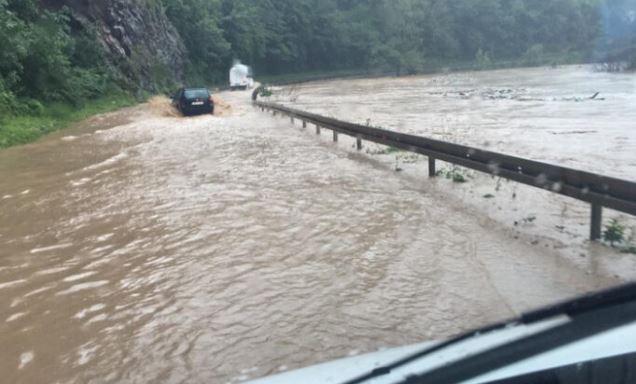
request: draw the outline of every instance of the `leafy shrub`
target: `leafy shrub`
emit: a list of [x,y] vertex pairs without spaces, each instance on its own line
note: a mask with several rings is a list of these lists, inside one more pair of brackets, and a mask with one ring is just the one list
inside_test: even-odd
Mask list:
[[15,111],[16,105],[15,96],[5,88],[4,83],[1,76],[0,79],[0,116],[12,115]]
[[465,183],[468,181],[465,175],[461,172],[459,168],[455,167],[454,167],[449,170],[441,170],[437,172],[437,176],[443,175],[447,179],[451,180],[455,183]]
[[274,94],[273,93],[269,87],[265,86],[261,86],[258,91],[259,96],[264,97],[270,97]]
[[452,181],[456,183],[463,183],[467,182],[466,178],[460,173],[453,173],[451,176]]
[[103,63],[103,54],[101,46],[96,42],[95,31],[75,30],[71,36],[70,17],[65,11],[53,12],[42,9],[37,0],[0,0],[0,78],[3,83],[0,87],[0,108],[4,110],[11,109],[15,113],[41,113],[41,105],[28,101],[25,107],[21,102],[17,111],[14,103],[10,103],[11,93],[16,98],[49,102],[54,101],[70,102],[76,105],[105,94],[113,81]]
[[609,242],[612,247],[614,247],[616,243],[620,243],[623,242],[625,233],[625,227],[619,223],[616,219],[612,219],[609,225],[607,225],[603,233],[603,237],[604,241]]
[[44,111],[44,107],[40,101],[32,99],[27,99],[22,102],[23,108],[26,114],[33,116],[38,116],[42,115]]

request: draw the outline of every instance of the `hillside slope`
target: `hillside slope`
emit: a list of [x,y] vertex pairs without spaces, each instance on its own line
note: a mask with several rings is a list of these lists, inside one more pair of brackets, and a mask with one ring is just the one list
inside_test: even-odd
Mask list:
[[72,29],[91,31],[104,49],[106,62],[114,69],[118,79],[128,86],[126,88],[156,91],[173,83],[181,82],[184,77],[184,65],[186,50],[179,34],[168,20],[159,4],[149,0],[122,0],[100,1],[76,0],[41,0],[42,5],[49,9],[56,10],[69,9]]

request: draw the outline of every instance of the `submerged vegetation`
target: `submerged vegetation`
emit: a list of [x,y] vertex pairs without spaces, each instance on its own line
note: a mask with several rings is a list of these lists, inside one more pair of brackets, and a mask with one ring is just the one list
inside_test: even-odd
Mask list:
[[273,91],[267,86],[263,85],[265,86],[260,86],[258,89],[258,95],[262,97],[270,97],[273,95]]
[[603,233],[603,237],[604,241],[609,242],[613,248],[615,244],[623,242],[624,240],[625,227],[619,223],[616,219],[612,219],[609,225],[607,225]]
[[606,225],[602,235],[605,242],[610,244],[611,247],[619,249],[622,253],[636,254],[636,245],[633,244],[634,236],[633,229],[631,236],[627,237],[627,228],[622,223],[615,219],[612,219],[608,225]]
[[464,183],[468,182],[468,177],[466,173],[460,168],[456,166],[452,166],[451,168],[437,171],[437,176],[444,176],[446,179],[451,180],[455,183]]

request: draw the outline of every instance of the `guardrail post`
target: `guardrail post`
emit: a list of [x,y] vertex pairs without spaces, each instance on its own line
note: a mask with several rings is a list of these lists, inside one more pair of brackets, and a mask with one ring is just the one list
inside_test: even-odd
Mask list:
[[302,126],[304,128],[308,127],[307,126],[306,120],[305,122],[303,119]]
[[292,125],[293,124],[295,123],[294,118],[295,117],[291,117],[290,119]]
[[338,135],[337,131],[334,130],[333,133],[333,141],[336,142],[338,141]]
[[277,116],[277,111],[274,110],[273,112],[273,116]]
[[598,204],[593,203],[591,207],[591,222],[590,241],[597,241],[601,239],[602,214],[602,206]]
[[315,126],[316,130],[316,134],[319,135],[320,135],[321,131],[321,130],[320,126],[316,124]]
[[356,146],[358,151],[360,151],[362,148],[362,140],[360,136],[358,136],[356,142]]
[[428,159],[429,177],[435,177],[436,175],[436,162],[434,157],[429,156]]

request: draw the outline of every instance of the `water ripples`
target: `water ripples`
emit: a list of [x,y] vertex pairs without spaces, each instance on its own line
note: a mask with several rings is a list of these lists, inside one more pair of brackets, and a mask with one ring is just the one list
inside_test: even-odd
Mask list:
[[[491,229],[435,192],[360,155],[250,109],[236,95],[234,117],[204,116],[190,119],[158,118],[138,109],[139,120],[75,140],[57,140],[54,147],[47,140],[10,152],[0,153],[0,163],[12,161],[15,167],[0,167],[3,178],[13,180],[11,185],[0,181],[0,195],[17,195],[18,191],[31,190],[18,204],[0,202],[0,345],[0,370],[10,382],[234,382],[364,351],[438,338],[511,315],[521,309],[590,288],[589,279]],[[524,271],[523,278],[543,287],[533,296],[531,287],[518,287],[513,295],[505,292],[516,280],[495,272],[503,270],[509,275]],[[64,151],[66,156],[50,163],[51,151]],[[30,162],[22,151],[35,151]],[[525,297],[517,307],[508,305]]]

